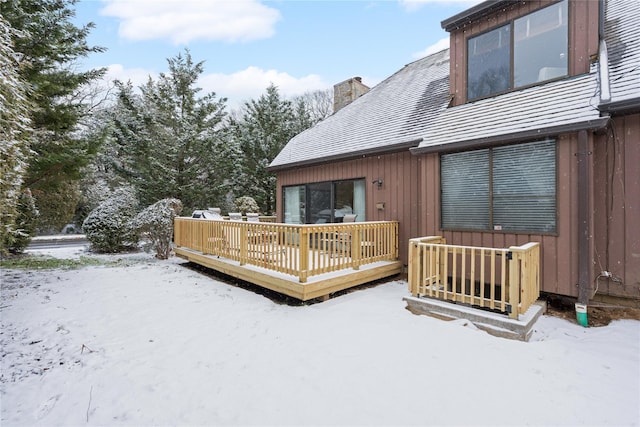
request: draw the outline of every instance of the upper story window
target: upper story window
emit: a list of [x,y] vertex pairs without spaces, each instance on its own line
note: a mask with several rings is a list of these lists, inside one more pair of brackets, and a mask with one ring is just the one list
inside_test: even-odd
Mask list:
[[507,24],[467,40],[467,99],[471,100],[567,75],[568,71],[568,0],[565,0],[514,20]]

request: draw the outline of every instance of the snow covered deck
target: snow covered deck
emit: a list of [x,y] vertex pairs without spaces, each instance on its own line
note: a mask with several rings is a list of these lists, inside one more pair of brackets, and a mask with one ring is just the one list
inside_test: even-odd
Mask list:
[[399,274],[403,267],[398,258],[398,223],[391,221],[332,224],[301,225],[270,223],[176,218],[174,242],[177,256],[223,273],[304,301],[328,296],[335,292],[387,277]]

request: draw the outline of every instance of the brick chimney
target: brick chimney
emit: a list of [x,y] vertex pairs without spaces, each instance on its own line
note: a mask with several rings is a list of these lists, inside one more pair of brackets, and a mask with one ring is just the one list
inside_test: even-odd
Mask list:
[[370,88],[362,83],[361,77],[354,77],[334,85],[334,106],[333,111],[334,113],[352,102],[370,90]]

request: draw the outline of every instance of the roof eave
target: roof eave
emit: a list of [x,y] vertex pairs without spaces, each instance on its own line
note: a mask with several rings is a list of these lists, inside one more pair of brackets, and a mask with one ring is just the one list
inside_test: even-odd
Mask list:
[[409,150],[420,144],[423,140],[423,138],[419,138],[385,146],[339,154],[318,158],[311,159],[279,165],[270,166],[266,169],[271,172],[275,172],[290,169],[301,167],[311,166],[340,161],[352,160],[358,158],[368,157],[374,155],[389,154]]
[[599,112],[608,113],[612,115],[616,115],[631,114],[640,112],[640,98],[636,97],[637,98],[632,98],[623,100],[605,103],[601,103],[598,107]]
[[540,130],[536,129],[513,133],[462,141],[451,143],[420,147],[410,148],[411,153],[415,155],[434,153],[459,151],[500,144],[527,141],[539,138],[544,138],[560,134],[580,131],[581,130],[596,130],[604,128],[608,124],[609,116],[588,120],[588,121],[555,126]]
[[441,21],[441,27],[448,32],[462,27],[478,19],[490,14],[504,6],[504,5],[513,4],[513,0],[487,0],[445,20]]

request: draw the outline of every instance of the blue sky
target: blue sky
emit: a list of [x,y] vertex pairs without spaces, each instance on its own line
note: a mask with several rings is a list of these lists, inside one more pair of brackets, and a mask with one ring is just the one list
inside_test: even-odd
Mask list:
[[132,81],[136,86],[168,69],[166,60],[189,48],[194,61],[204,61],[204,72],[198,85],[206,93],[212,92],[228,98],[228,105],[233,108],[245,101],[259,97],[270,83],[275,84],[284,96],[292,96],[315,90],[330,88],[334,84],[355,76],[363,77],[363,83],[372,87],[412,61],[448,46],[448,34],[441,29],[440,22],[476,4],[479,0],[379,0],[329,1],[277,0],[269,1],[247,0],[82,0],[75,5],[77,25],[93,21],[96,25],[88,39],[90,44],[106,47],[107,51],[82,60],[83,68],[109,67],[108,77]]

